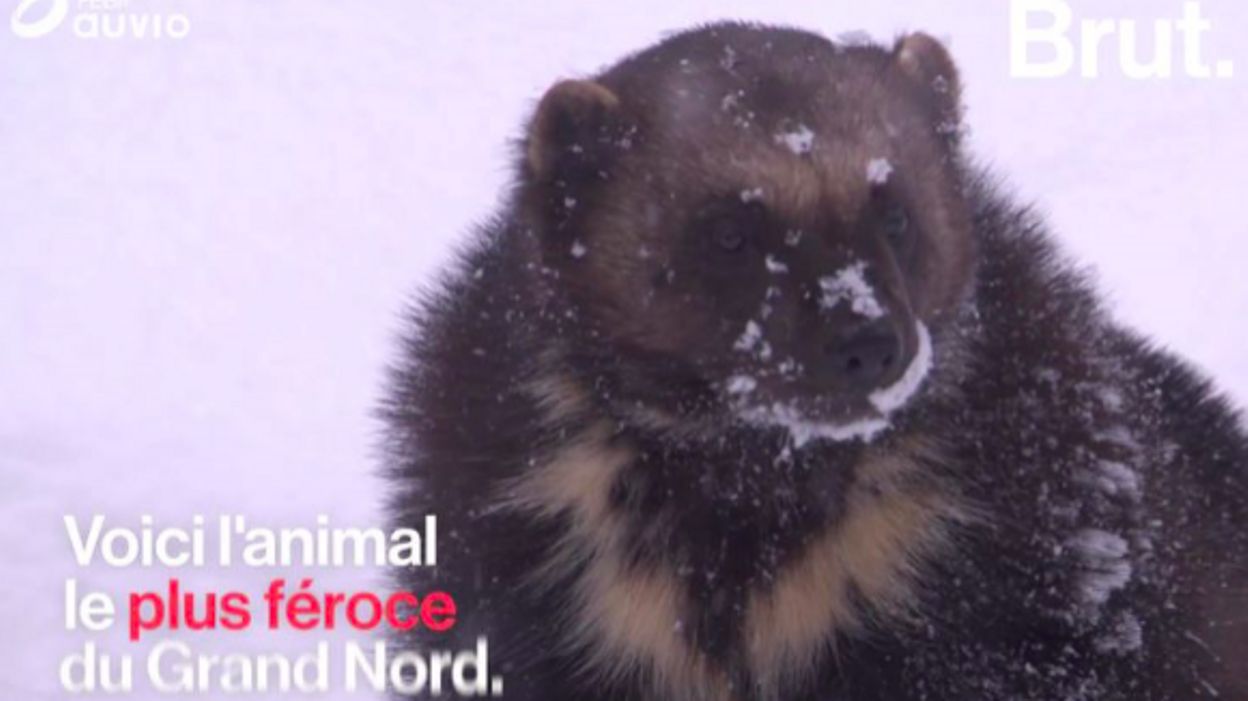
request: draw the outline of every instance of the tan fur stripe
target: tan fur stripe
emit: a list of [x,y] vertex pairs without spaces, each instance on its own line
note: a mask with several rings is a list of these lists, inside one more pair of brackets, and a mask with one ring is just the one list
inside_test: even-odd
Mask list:
[[[635,449],[614,437],[613,423],[601,420],[556,450],[544,463],[507,487],[500,504],[548,518],[568,513],[575,524],[542,563],[536,563],[529,585],[550,587],[584,566],[572,592],[573,604],[567,613],[571,636],[568,647],[586,654],[585,671],[610,679],[637,674],[652,681],[659,692],[697,701],[730,701],[735,697],[723,671],[712,666],[681,632],[683,618],[691,608],[682,582],[671,570],[626,568],[621,557],[624,523],[608,506],[612,483],[635,457]],[[777,699],[780,690],[812,673],[840,634],[856,634],[867,624],[853,602],[855,589],[879,616],[906,616],[914,603],[915,574],[920,561],[945,545],[948,524],[963,517],[956,501],[934,487],[909,484],[933,451],[920,441],[912,440],[888,448],[868,451],[858,469],[844,518],[812,542],[798,560],[780,573],[773,586],[750,597],[745,620],[745,650],[758,695]],[[531,385],[554,421],[585,408],[573,382],[550,379]]]
[[[544,413],[547,420],[554,423],[574,417],[590,408],[590,397],[586,390],[569,375],[561,372],[550,372],[537,375],[527,383],[526,390]],[[546,364],[553,365],[558,364],[559,360],[557,355],[550,353],[546,359]]]
[[682,632],[682,613],[689,606],[682,583],[669,571],[624,571],[618,557],[608,556],[595,559],[579,587],[580,615],[575,633],[578,643],[590,642],[589,668],[610,678],[618,678],[639,671],[659,689],[679,698],[725,701],[732,698],[723,674],[712,668],[703,655],[691,646]]
[[662,571],[640,571],[624,566],[621,553],[622,522],[608,510],[608,494],[617,475],[635,457],[631,448],[612,444],[612,424],[600,421],[554,455],[547,463],[507,488],[503,504],[549,517],[562,513],[571,513],[575,523],[569,534],[533,571],[532,585],[550,586],[584,563],[587,567],[574,589],[575,606],[570,615],[571,648],[588,651],[585,670],[611,679],[638,673],[649,678],[659,687],[695,699],[727,699],[725,682],[687,642],[681,632],[680,621],[687,606],[685,591],[673,573]]
[[907,488],[902,484],[908,474],[919,468],[913,452],[869,453],[859,468],[859,477],[848,498],[844,520],[815,540],[800,560],[782,572],[773,587],[751,599],[746,622],[746,644],[752,672],[761,695],[770,698],[779,689],[810,674],[835,643],[835,635],[859,633],[866,623],[852,598],[853,588],[872,608],[872,613],[882,616],[905,616],[914,602],[914,576],[920,560],[944,544],[949,521],[960,518],[956,503],[936,490]]

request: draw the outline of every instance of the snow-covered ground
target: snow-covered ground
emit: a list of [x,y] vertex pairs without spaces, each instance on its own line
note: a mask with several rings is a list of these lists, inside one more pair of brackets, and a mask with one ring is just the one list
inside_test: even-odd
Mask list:
[[[321,512],[340,524],[376,524],[383,490],[373,477],[377,424],[371,417],[405,297],[432,276],[466,228],[489,213],[508,174],[511,138],[545,87],[557,78],[584,74],[677,28],[717,18],[745,18],[795,24],[832,35],[861,29],[880,39],[919,27],[950,40],[964,74],[973,148],[1047,212],[1069,251],[1095,268],[1120,317],[1196,361],[1241,402],[1248,400],[1248,356],[1241,347],[1248,329],[1248,219],[1243,214],[1248,112],[1248,7],[1240,0],[1207,0],[1200,5],[1214,24],[1206,55],[1239,60],[1241,77],[1222,81],[1129,81],[1111,69],[1107,78],[1028,81],[1009,78],[1007,3],[976,0],[899,2],[630,0],[614,9],[578,0],[524,3],[289,0],[130,0],[131,11],[187,14],[193,31],[182,41],[76,39],[65,27],[42,39],[18,40],[6,24],[19,0],[0,0],[0,366],[0,698],[59,698],[56,663],[84,639],[62,629],[64,578],[116,593],[160,584],[165,573],[149,570],[74,569],[61,515],[101,513],[133,526],[144,513],[163,524],[188,525],[191,514],[241,513],[272,526],[311,525]],[[1181,1],[1075,1],[1079,17],[1175,18]],[[184,572],[195,587],[258,589],[271,571]],[[203,638],[203,648],[300,649],[301,638],[260,635]],[[318,585],[352,589],[376,582],[375,571],[318,571]],[[104,637],[109,650],[124,650],[120,633]]]

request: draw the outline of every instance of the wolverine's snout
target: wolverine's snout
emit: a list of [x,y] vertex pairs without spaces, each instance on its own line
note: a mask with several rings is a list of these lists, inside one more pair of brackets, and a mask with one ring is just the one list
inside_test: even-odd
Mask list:
[[819,379],[829,381],[833,384],[855,390],[867,391],[890,383],[896,379],[905,366],[903,340],[891,319],[886,317],[863,324],[828,339],[823,345],[824,360],[818,371]]

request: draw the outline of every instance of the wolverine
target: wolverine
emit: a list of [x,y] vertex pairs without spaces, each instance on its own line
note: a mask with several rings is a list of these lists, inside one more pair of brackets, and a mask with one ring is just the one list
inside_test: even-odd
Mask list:
[[[947,49],[922,32],[903,36],[892,46],[834,42],[803,30],[725,22],[679,33],[592,76],[555,83],[538,103],[517,152],[514,183],[498,216],[478,229],[447,275],[416,304],[383,410],[394,527],[416,527],[427,512],[439,514],[444,553],[437,567],[397,572],[404,587],[452,593],[459,609],[453,638],[466,649],[485,636],[506,699],[525,701],[1248,701],[1248,440],[1233,408],[1191,366],[1111,319],[1089,280],[1057,249],[1043,221],[967,153],[960,76]],[[413,635],[402,644],[446,646],[446,639]]]

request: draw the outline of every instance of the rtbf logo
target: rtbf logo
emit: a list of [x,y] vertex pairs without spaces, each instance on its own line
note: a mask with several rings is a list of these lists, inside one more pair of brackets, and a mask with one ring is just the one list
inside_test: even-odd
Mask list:
[[[43,3],[38,0],[22,0],[11,17],[11,26],[14,34],[22,38],[37,38],[48,34],[62,24],[68,14],[69,6],[69,0],[53,0]],[[37,6],[41,4],[50,5],[43,16],[32,20],[29,15],[37,15]]]
[[[1176,19],[1161,18],[1154,20],[1152,38],[1140,39],[1143,32],[1134,19],[1081,19],[1077,43],[1069,36],[1074,26],[1074,15],[1069,4],[1063,0],[1011,0],[1010,26],[1011,76],[1025,78],[1055,78],[1072,74],[1078,57],[1080,75],[1085,78],[1097,78],[1101,72],[1101,50],[1104,42],[1117,43],[1119,68],[1126,77],[1139,80],[1172,78],[1179,63],[1188,77],[1201,79],[1234,77],[1234,66],[1230,60],[1222,60],[1211,65],[1204,56],[1202,40],[1213,29],[1212,22],[1203,16],[1199,2],[1191,1],[1184,3],[1182,16]],[[1141,45],[1152,42],[1152,57],[1142,56]],[[1033,60],[1032,49],[1041,49],[1046,60]]]
[[[190,20],[186,15],[178,13],[167,14],[130,11],[130,0],[77,0],[77,9],[72,20],[72,31],[76,37],[86,39],[165,39],[182,39],[190,33]],[[11,16],[11,29],[16,36],[26,39],[35,39],[46,36],[65,24],[70,14],[71,0],[21,0]]]

